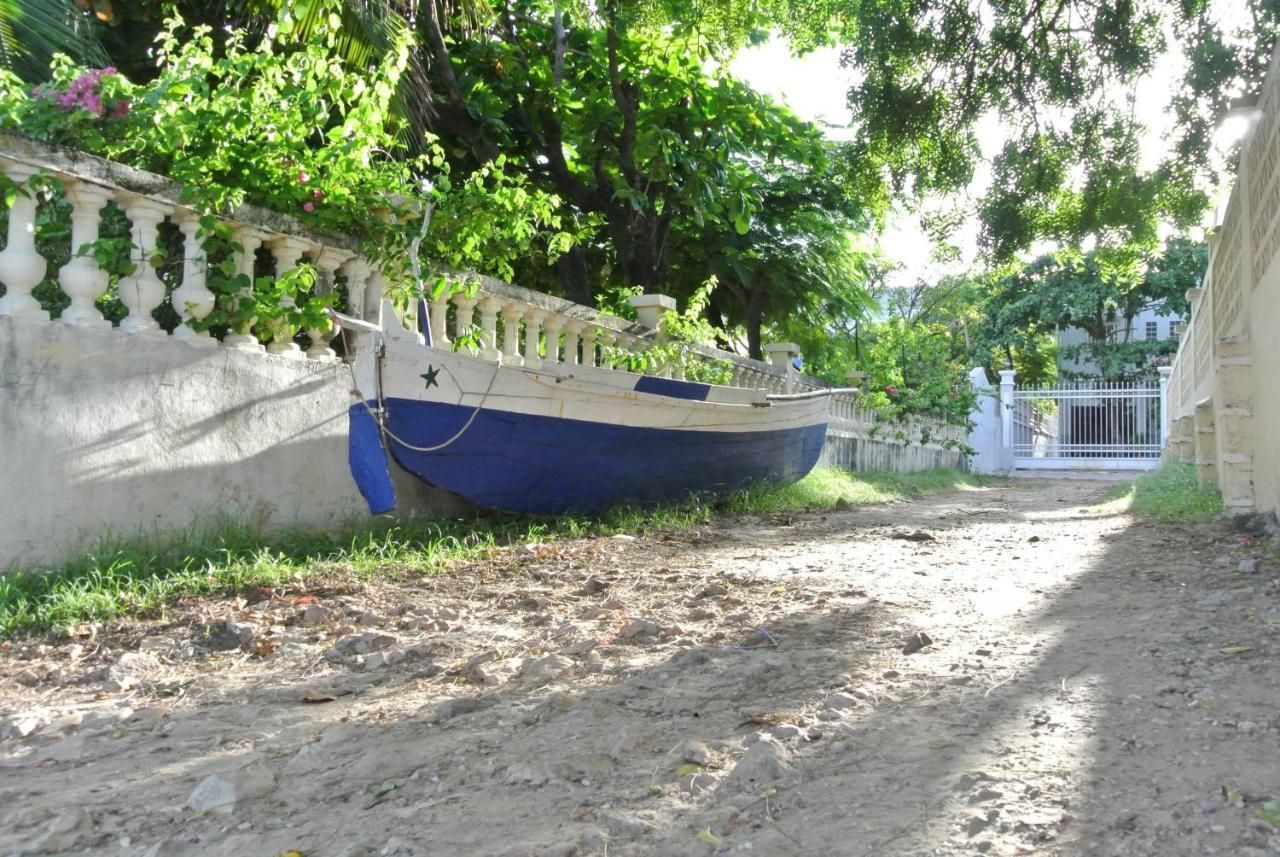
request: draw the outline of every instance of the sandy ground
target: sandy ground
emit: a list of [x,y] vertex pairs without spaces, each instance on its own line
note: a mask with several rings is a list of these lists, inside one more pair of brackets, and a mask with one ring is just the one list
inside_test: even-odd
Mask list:
[[258,594],[257,602],[203,601],[181,605],[165,620],[48,643],[18,641],[0,655],[0,854],[319,855],[908,855],[1280,855],[1280,830],[1258,816],[1280,793],[1280,588],[1269,546],[1225,524],[1148,526],[1097,506],[1111,485],[1074,480],[1019,483],[831,513],[726,520],[704,531],[639,539],[615,538],[526,547],[413,584],[334,583],[330,588]]

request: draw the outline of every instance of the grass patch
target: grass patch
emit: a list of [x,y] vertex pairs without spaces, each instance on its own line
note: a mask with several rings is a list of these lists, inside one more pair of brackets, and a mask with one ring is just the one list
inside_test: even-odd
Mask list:
[[816,468],[803,479],[791,485],[779,487],[766,486],[737,493],[724,502],[725,511],[736,514],[762,513],[802,509],[831,509],[842,501],[849,506],[897,501],[924,494],[977,486],[986,483],[981,478],[966,472],[949,469],[940,469],[904,474],[877,471],[858,473],[832,467]]
[[0,577],[0,638],[134,616],[154,616],[181,596],[228,594],[257,587],[278,587],[337,571],[360,576],[404,577],[430,575],[451,562],[482,557],[503,546],[562,538],[677,530],[708,522],[719,513],[740,514],[763,513],[885,502],[982,483],[974,475],[948,469],[911,474],[853,473],[835,468],[819,468],[792,486],[754,488],[713,500],[695,498],[656,508],[622,507],[594,517],[530,518],[495,514],[456,519],[423,519],[393,524],[378,521],[331,531],[300,530],[266,535],[256,528],[234,521],[209,522],[169,536],[104,540],[97,549],[56,568],[14,569]]
[[1210,519],[1222,513],[1222,500],[1218,491],[1200,488],[1197,483],[1194,465],[1184,462],[1167,462],[1155,470],[1145,474],[1129,485],[1118,488],[1108,500],[1122,504],[1137,517],[1145,520],[1161,522],[1190,522]]

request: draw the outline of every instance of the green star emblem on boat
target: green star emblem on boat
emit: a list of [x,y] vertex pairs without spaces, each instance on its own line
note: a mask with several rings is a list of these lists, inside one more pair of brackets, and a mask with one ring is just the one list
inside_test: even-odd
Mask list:
[[427,372],[420,375],[426,382],[426,389],[429,389],[433,386],[439,386],[437,376],[440,370],[437,369],[430,365],[429,364]]

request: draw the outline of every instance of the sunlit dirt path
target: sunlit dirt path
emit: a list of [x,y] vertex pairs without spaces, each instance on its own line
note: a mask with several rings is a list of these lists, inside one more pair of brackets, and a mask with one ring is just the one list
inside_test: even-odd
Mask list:
[[[184,605],[166,620],[59,643],[15,645],[0,661],[0,854],[275,855],[294,848],[306,855],[897,855],[937,854],[1280,855],[1280,830],[1264,820],[1266,799],[1280,798],[1280,607],[1275,564],[1247,535],[1223,525],[1141,525],[1102,501],[1111,485],[1086,481],[1017,482],[848,511],[733,519],[696,533],[515,548],[491,560],[411,584],[337,583],[253,602],[205,601]],[[1237,570],[1247,556],[1264,557],[1255,574]]]

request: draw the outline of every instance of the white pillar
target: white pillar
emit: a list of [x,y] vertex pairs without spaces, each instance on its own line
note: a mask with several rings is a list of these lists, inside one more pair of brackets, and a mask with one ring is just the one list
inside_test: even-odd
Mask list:
[[1002,451],[1002,407],[982,367],[975,367],[969,374],[970,383],[977,395],[975,411],[972,415],[973,427],[969,435],[968,444],[973,450],[970,460],[970,468],[974,473],[991,474],[1005,472]]
[[198,331],[190,325],[207,317],[214,307],[216,298],[207,287],[207,260],[202,241],[198,236],[200,226],[198,217],[193,212],[182,216],[177,223],[184,236],[182,283],[171,295],[172,304],[183,320],[173,333],[174,338],[200,346],[213,347],[218,344],[207,331]]
[[999,370],[1000,380],[1001,455],[1000,467],[1006,472],[1011,472],[1015,466],[1013,427],[1014,407],[1014,389],[1015,371],[1011,369]]
[[4,160],[0,166],[8,177],[18,186],[14,201],[8,212],[8,239],[6,247],[0,254],[0,282],[6,286],[6,294],[0,298],[0,316],[42,321],[49,321],[49,315],[30,292],[44,279],[48,262],[36,251],[34,234],[37,203],[34,192],[29,186],[23,187],[24,183],[39,170],[35,167]]
[[598,332],[597,328],[589,324],[584,327],[582,334],[582,364],[588,367],[595,367],[597,364],[596,351],[596,344]]
[[782,385],[788,393],[794,389],[798,374],[794,366],[793,360],[800,355],[800,347],[794,343],[769,343],[762,346],[762,349],[775,369],[781,370]]
[[132,333],[164,333],[151,314],[165,299],[165,287],[152,266],[151,260],[156,251],[159,224],[164,220],[168,212],[168,207],[146,198],[128,194],[124,199],[124,212],[130,221],[133,245],[130,261],[134,268],[133,273],[119,281],[118,289],[121,300],[130,311],[121,324],[120,329]]
[[514,366],[519,366],[523,364],[519,349],[520,322],[524,312],[520,306],[513,302],[507,302],[501,312],[503,319],[502,359],[504,364]]
[[1168,443],[1171,427],[1168,390],[1170,381],[1173,370],[1171,366],[1158,366],[1159,378],[1159,388],[1160,440],[1162,449]]
[[674,310],[677,304],[674,298],[660,294],[644,294],[629,298],[628,303],[636,310],[637,318],[640,324],[648,328],[659,332],[660,339],[665,326],[665,314],[667,310]]
[[[248,226],[237,227],[234,233],[234,241],[241,246],[235,254],[236,275],[246,277],[246,284],[238,295],[239,302],[252,302],[254,298],[254,288],[256,251],[262,244],[266,236],[264,232]],[[232,349],[262,353],[266,350],[253,332],[253,326],[256,322],[256,316],[251,315],[241,321],[231,324],[231,331],[223,338],[223,346]]]
[[[324,248],[314,254],[314,263],[318,273],[316,288],[316,295],[324,295],[333,292],[335,288],[334,278],[339,267],[354,256],[351,252],[334,248]],[[306,331],[311,344],[306,351],[306,356],[311,359],[324,361],[338,360],[336,352],[328,345],[339,332],[339,324],[330,318],[329,323],[320,328],[310,328]]]
[[70,305],[61,313],[60,320],[66,324],[82,327],[110,328],[111,324],[95,306],[95,301],[106,292],[109,282],[107,273],[100,268],[91,252],[81,253],[82,248],[98,239],[101,211],[111,197],[111,191],[99,186],[77,181],[64,180],[64,192],[72,205],[71,224],[71,260],[59,270],[59,281],[62,289],[71,299]]
[[[289,296],[282,296],[281,301],[285,314],[271,323],[270,328],[272,340],[267,346],[268,353],[292,359],[305,359],[305,355],[299,345],[293,341],[295,330],[294,324],[288,317],[289,311],[297,307],[295,303]],[[275,260],[275,277],[280,278],[297,267],[302,256],[309,246],[307,242],[293,236],[277,236],[267,242]]]
[[544,310],[532,309],[527,309],[524,315],[525,333],[525,341],[523,362],[526,367],[534,369],[540,368],[542,364],[542,359],[539,353],[539,337],[543,321],[547,318],[547,314]]
[[560,363],[559,349],[560,335],[566,321],[565,317],[552,313],[547,319],[545,325],[545,355],[543,359],[543,365]]

